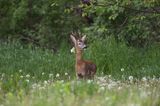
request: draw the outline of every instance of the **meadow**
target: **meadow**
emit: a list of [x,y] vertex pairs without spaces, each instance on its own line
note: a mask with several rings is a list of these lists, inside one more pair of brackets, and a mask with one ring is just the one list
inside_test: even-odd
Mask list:
[[75,59],[75,55],[70,52],[71,46],[66,46],[62,45],[58,51],[54,53],[50,50],[37,47],[30,45],[23,45],[19,42],[1,43],[0,46],[0,106],[160,106],[160,60],[159,62],[160,55],[160,48],[158,45],[154,45],[147,48],[138,48],[130,47],[126,46],[123,42],[117,44],[113,38],[109,38],[108,40],[95,40],[91,43],[89,45],[88,49],[84,51],[84,58],[93,60],[97,65],[98,69],[94,80],[77,80],[75,76],[74,65]]

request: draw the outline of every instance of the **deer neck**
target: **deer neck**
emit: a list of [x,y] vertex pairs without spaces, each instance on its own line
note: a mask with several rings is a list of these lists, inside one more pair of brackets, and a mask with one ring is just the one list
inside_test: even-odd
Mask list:
[[76,50],[76,63],[80,62],[82,59],[82,50]]

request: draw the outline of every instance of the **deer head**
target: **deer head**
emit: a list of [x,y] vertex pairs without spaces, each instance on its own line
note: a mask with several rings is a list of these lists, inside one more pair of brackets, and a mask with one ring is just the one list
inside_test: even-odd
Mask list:
[[75,33],[71,33],[70,38],[71,36],[71,39],[74,44],[75,49],[78,50],[82,50],[87,47],[85,43],[86,35],[85,35],[82,37],[77,39],[74,37],[78,35]]

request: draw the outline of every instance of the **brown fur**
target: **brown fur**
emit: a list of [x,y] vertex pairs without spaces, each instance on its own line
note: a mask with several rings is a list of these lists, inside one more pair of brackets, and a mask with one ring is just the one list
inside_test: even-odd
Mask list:
[[72,39],[73,43],[74,42],[76,50],[76,62],[75,66],[76,74],[78,79],[89,79],[93,78],[96,72],[96,68],[97,69],[95,64],[93,62],[84,60],[83,59],[82,57],[83,49],[80,49],[77,44],[77,42],[78,40],[83,42],[84,44],[84,41],[80,39],[76,40],[77,39],[72,38],[73,36],[71,37]]

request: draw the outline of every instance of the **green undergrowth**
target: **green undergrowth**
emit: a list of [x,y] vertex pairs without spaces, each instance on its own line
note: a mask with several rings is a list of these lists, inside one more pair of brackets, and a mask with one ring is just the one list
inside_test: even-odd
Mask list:
[[155,79],[149,79],[149,81],[142,80],[142,81],[137,82],[137,84],[130,82],[126,83],[128,82],[123,83],[118,81],[116,82],[110,79],[107,79],[111,81],[104,83],[106,80],[102,79],[104,80],[98,81],[94,81],[90,80],[86,81],[78,81],[74,80],[67,82],[62,81],[58,81],[51,83],[45,82],[40,84],[35,82],[27,95],[23,90],[20,90],[16,96],[12,93],[10,92],[5,94],[5,99],[2,99],[1,105],[2,104],[6,106],[59,106],[109,106],[132,106],[130,105],[137,106],[158,106],[160,103],[159,98],[160,100],[160,94],[159,92],[160,88],[159,84],[159,80]]
[[121,80],[122,75],[126,77],[130,75],[134,76],[138,78],[142,78],[144,76],[160,76],[160,60],[159,62],[160,54],[160,46],[158,45],[153,45],[147,48],[139,48],[129,47],[123,42],[116,43],[116,42],[113,38],[109,38],[109,39],[100,40],[96,40],[91,43],[89,48],[90,49],[86,50],[85,56],[90,58],[94,60],[98,67],[98,74],[104,74],[111,75],[116,78],[120,78]]
[[116,43],[114,39],[110,38],[105,40],[95,40],[91,43],[87,45],[89,45],[88,49],[84,51],[84,58],[94,61],[97,66],[97,72],[94,80],[83,80],[77,81],[75,75],[74,66],[75,58],[75,54],[70,53],[71,46],[62,45],[59,50],[55,53],[50,50],[44,49],[38,47],[34,47],[29,45],[23,45],[17,42],[11,43],[1,43],[0,46],[0,106],[55,106],[96,106],[105,106],[103,105],[111,106],[115,105],[116,106],[132,105],[141,106],[155,106],[160,104],[159,100],[160,96],[159,92],[160,60],[159,62],[160,54],[160,47],[155,45],[147,48],[148,49],[139,49],[127,46],[123,43]]
[[[89,45],[88,49],[84,51],[84,58],[90,60],[92,60],[97,66],[97,75],[111,75],[116,77],[117,78],[121,78],[122,75],[127,77],[131,75],[140,78],[144,76],[160,76],[160,60],[159,62],[160,54],[160,46],[156,45],[145,48],[138,49],[136,48],[126,46],[123,42],[118,43],[117,44],[113,38],[107,38],[109,39],[101,40],[95,40],[89,44],[87,45]],[[66,44],[62,45],[58,52],[54,53],[50,50],[42,49],[37,47],[29,46],[23,46],[19,43],[4,43],[0,44],[0,73],[4,73],[9,75],[14,74],[20,70],[25,74],[29,74],[36,77],[36,79],[43,79],[47,78],[48,74],[52,74],[56,75],[58,73],[62,75],[63,76],[65,72],[70,74],[72,78],[73,77],[75,76],[74,66],[75,58],[75,54],[71,54],[70,52],[71,46],[66,47]],[[45,73],[46,77],[41,77],[42,73]]]
[[[3,77],[0,81],[0,85],[4,93],[11,91],[15,93],[22,89],[26,89],[27,92],[30,86],[27,84],[28,80],[33,83],[42,81],[47,80],[51,77],[54,81],[54,79],[63,80],[67,80],[76,79],[74,67],[75,58],[75,54],[70,53],[71,46],[66,46],[66,44],[62,45],[59,50],[55,53],[50,50],[40,48],[27,45],[23,45],[17,42],[15,43],[0,43],[0,76]],[[118,43],[117,44],[113,38],[109,38],[104,40],[93,40],[89,45],[88,49],[84,51],[84,58],[91,60],[97,65],[97,71],[96,76],[102,76],[109,75],[118,80],[126,80],[129,76],[133,76],[135,78],[140,79],[143,77],[156,77],[156,78],[160,76],[160,60],[159,62],[160,54],[160,47],[155,45],[144,49],[139,49],[131,47],[126,46],[123,42]]]

